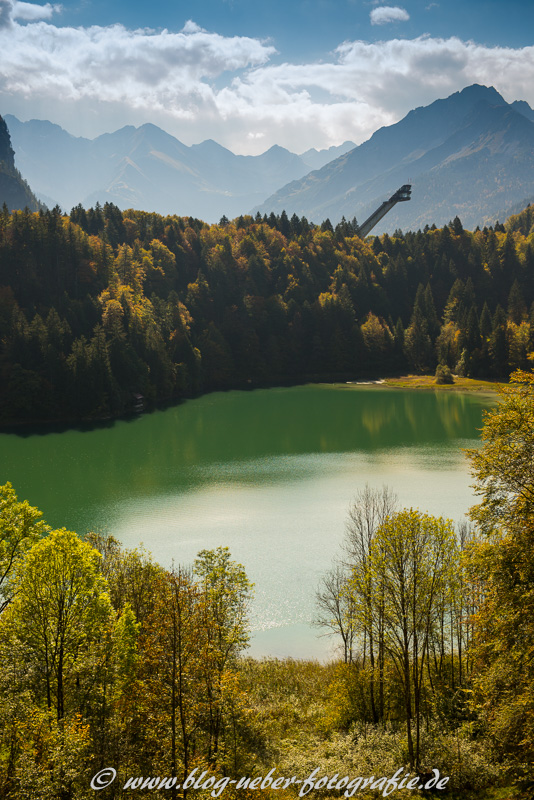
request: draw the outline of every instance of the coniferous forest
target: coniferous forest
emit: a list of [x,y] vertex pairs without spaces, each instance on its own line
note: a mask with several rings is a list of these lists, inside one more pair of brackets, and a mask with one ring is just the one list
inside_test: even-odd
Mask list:
[[513,369],[527,367],[527,354],[534,349],[534,286],[533,213],[529,207],[503,224],[468,233],[457,218],[445,227],[362,240],[354,234],[355,221],[315,226],[296,216],[243,217],[209,226],[196,219],[162,216],[107,205],[86,210],[78,205],[67,217],[58,210],[36,212],[3,210],[0,219],[0,423],[70,421],[115,417],[129,412],[141,401],[146,408],[213,390],[320,380],[347,380],[407,372],[434,372],[439,365],[467,377],[506,378]]

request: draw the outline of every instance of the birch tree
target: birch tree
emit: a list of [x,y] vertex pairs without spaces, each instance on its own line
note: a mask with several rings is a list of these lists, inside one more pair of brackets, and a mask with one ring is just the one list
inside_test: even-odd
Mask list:
[[83,676],[88,667],[92,669],[105,638],[111,633],[112,611],[104,579],[99,572],[100,555],[89,545],[84,543],[72,532],[63,529],[52,532],[33,546],[26,556],[17,576],[17,594],[7,613],[6,626],[25,651],[28,667],[32,669],[37,688],[45,693],[47,709],[54,712],[58,721],[63,718],[69,705],[75,705],[75,698],[83,689]]
[[[436,518],[412,509],[405,509],[391,516],[378,528],[372,542],[366,572],[372,582],[375,605],[381,604],[384,645],[394,664],[402,684],[408,747],[411,768],[419,768],[421,703],[423,692],[424,669],[435,624],[439,619],[443,601],[448,597],[458,561],[456,540],[452,523],[441,518]],[[377,627],[372,618],[368,623]]]

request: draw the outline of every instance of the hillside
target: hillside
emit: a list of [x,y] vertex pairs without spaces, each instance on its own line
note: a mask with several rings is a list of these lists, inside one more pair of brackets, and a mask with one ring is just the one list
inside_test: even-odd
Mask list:
[[380,129],[366,142],[302,179],[289,183],[256,209],[263,213],[280,213],[282,209],[318,222],[328,218],[334,223],[345,217],[350,220],[355,214],[361,222],[402,184],[411,183],[413,187],[412,202],[396,207],[383,221],[375,232],[422,228],[428,224],[442,225],[458,215],[466,227],[473,228],[532,195],[534,180],[534,113],[524,101],[507,104],[495,88],[473,85],[444,99],[412,111],[397,124]]
[[9,132],[5,120],[0,116],[0,206],[6,203],[8,210],[28,208],[33,211],[38,209],[39,203],[15,166],[14,152],[11,143]]

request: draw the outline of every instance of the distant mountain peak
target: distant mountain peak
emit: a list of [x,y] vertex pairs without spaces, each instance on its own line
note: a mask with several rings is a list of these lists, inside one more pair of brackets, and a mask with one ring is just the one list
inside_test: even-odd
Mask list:
[[488,86],[475,83],[450,96],[448,99],[452,99],[457,95],[467,98],[484,100],[494,105],[507,105],[507,103],[499,92],[492,86]]
[[192,145],[191,148],[193,150],[199,150],[204,152],[221,153],[228,153],[234,155],[230,150],[211,138],[204,140],[201,143]]
[[534,111],[526,101],[522,100],[517,100],[510,104],[513,109],[531,121],[534,121]]
[[487,86],[479,84],[473,84],[453,93],[447,97],[438,99],[426,106],[420,106],[409,112],[397,125],[414,115],[418,116],[422,113],[428,116],[429,110],[435,110],[439,112],[443,107],[454,108],[459,114],[471,110],[481,103],[490,106],[504,106],[508,105],[504,99],[493,86]]
[[137,129],[135,126],[131,125],[126,125],[116,130],[118,131],[104,133],[103,136],[113,136],[117,134],[122,134],[135,132]]
[[353,141],[347,140],[340,145],[333,145],[326,149],[318,150],[315,148],[311,148],[300,154],[300,158],[308,165],[311,170],[317,170],[324,166],[330,162],[354,149],[356,145]]
[[277,144],[274,144],[267,150],[261,155],[265,155],[268,153],[272,153],[272,154],[285,152],[283,153],[291,153],[288,149]]
[[138,130],[151,131],[163,132],[163,129],[160,128],[154,124],[149,122],[148,122],[138,127]]
[[28,135],[37,135],[50,138],[57,137],[61,137],[63,141],[68,140],[75,142],[91,141],[82,137],[77,137],[67,131],[59,125],[48,120],[44,120],[33,118],[26,122],[22,122],[15,116],[7,114],[5,120],[11,133],[12,138],[20,129],[24,128]]
[[150,138],[157,138],[158,140],[173,141],[181,143],[178,139],[159,127],[152,123],[145,123],[136,129],[134,129],[138,135],[147,136]]

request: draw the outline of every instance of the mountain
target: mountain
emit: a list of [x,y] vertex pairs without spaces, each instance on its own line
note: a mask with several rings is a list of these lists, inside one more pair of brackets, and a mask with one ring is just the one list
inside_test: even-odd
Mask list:
[[28,208],[33,211],[39,210],[39,203],[15,166],[15,159],[8,129],[5,120],[0,116],[0,207],[5,203],[9,210]]
[[331,161],[356,147],[355,143],[351,141],[346,141],[341,145],[337,146],[333,146],[327,149],[319,150],[312,148],[299,155],[300,157],[309,168],[311,170],[315,170],[319,169]]
[[[167,214],[191,215],[212,222],[224,215],[231,218],[246,212],[253,205],[262,202],[288,180],[300,178],[309,172],[311,163],[323,163],[328,160],[330,151],[315,151],[299,156],[275,145],[259,156],[238,156],[211,139],[189,147],[151,123],[138,128],[127,126],[113,133],[102,135],[93,140],[73,136],[50,121],[34,120],[22,123],[15,116],[5,115],[21,167],[38,194],[50,205],[57,203],[67,210],[79,203],[88,206],[109,201],[124,209],[130,207]],[[336,157],[340,151],[332,147],[330,158]]]
[[301,179],[287,184],[253,211],[296,214],[317,222],[329,218],[334,224],[344,216],[350,220],[355,214],[361,222],[403,183],[413,184],[412,201],[397,205],[373,232],[392,231],[399,227],[414,229],[435,223],[439,227],[458,215],[466,227],[471,228],[531,195],[534,182],[534,111],[523,101],[508,104],[494,88],[475,84],[446,98],[411,111],[399,123],[377,130],[369,140]]
[[515,101],[509,105],[523,115],[528,119],[534,122],[534,110],[530,107],[528,103],[524,101]]

